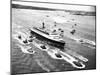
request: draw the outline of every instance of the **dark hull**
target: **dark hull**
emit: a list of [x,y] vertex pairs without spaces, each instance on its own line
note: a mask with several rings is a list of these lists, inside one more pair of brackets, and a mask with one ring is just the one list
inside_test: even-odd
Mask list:
[[64,48],[65,42],[63,41],[56,41],[45,37],[31,30],[31,32],[30,30],[31,35],[35,36],[37,39],[43,41],[52,46],[62,49]]

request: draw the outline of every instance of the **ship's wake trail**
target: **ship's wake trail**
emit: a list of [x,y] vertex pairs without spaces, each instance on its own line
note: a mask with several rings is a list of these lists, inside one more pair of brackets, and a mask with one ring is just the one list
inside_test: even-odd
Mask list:
[[[41,43],[36,43],[38,42],[34,39],[31,43],[33,45],[38,48],[38,49],[47,53],[51,58],[59,60],[62,60],[67,61],[65,62],[71,64],[74,68],[81,69],[85,68],[86,67],[84,63],[84,62],[88,62],[88,59],[84,57],[83,56],[73,52],[70,52],[72,50],[68,50],[70,51],[68,52],[61,51],[60,49],[53,47],[52,49],[51,46],[48,45],[40,42]],[[23,53],[32,54],[34,54],[36,52],[32,50],[32,52],[27,51],[31,49],[31,48],[29,45],[28,47],[26,43],[26,46],[25,43],[21,42],[24,40],[19,40],[18,38],[14,36],[15,39],[19,41],[17,42],[21,43],[17,45],[21,48],[21,49]],[[41,64],[41,62],[37,60],[38,65],[41,67],[42,67],[42,69],[47,71],[48,73],[50,71],[45,65]],[[21,34],[23,33],[19,33],[17,34]]]
[[[51,58],[60,60],[64,60],[69,63],[74,67],[80,69],[81,69],[85,68],[85,64],[84,66],[83,62],[88,62],[88,59],[82,56],[77,54],[78,55],[74,54],[74,56],[73,56],[58,49],[57,48],[51,49],[50,48],[47,44],[47,47],[46,45],[33,43],[36,47],[43,51],[47,52],[47,53]],[[47,48],[44,49],[40,46],[44,46]],[[81,60],[83,61],[78,61]],[[77,58],[77,59],[76,60],[76,58]]]
[[48,68],[44,65],[42,65],[44,64],[40,62],[42,61],[36,60],[37,64],[44,70],[48,72],[50,72],[50,69]]
[[92,49],[95,49],[96,47],[96,43],[93,41],[83,38],[76,37],[68,36],[67,37],[82,45],[88,47]]
[[70,50],[69,50],[66,52],[75,58],[80,60],[84,62],[88,62],[88,59],[81,55],[77,53]]

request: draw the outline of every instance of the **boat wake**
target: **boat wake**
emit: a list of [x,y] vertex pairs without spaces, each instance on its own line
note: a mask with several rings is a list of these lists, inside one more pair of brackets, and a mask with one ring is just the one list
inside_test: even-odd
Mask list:
[[[38,49],[39,47],[39,50],[47,52],[48,55],[52,58],[58,60],[63,60],[70,64],[75,68],[80,69],[82,69],[86,67],[84,63],[84,62],[88,62],[88,59],[83,57],[84,56],[79,55],[74,53],[75,54],[71,54],[69,51],[69,53],[61,51],[60,49],[53,47],[55,48],[49,48],[51,47],[47,44],[41,43],[37,43],[35,38],[32,42],[31,40],[31,44],[37,47]],[[17,44],[21,49],[23,53],[32,54],[36,53],[35,52],[35,51],[31,49],[33,48],[22,41],[24,40],[17,37],[19,36],[14,36],[15,39],[19,41],[18,42],[21,44]],[[29,40],[27,43],[30,44]],[[39,64],[41,65],[40,62]],[[83,61],[80,61],[81,60]]]
[[[85,66],[82,61],[80,61],[69,54],[64,52],[59,49],[55,48],[53,49],[49,49],[51,48],[47,45],[39,44],[33,43],[36,47],[43,51],[47,52],[47,54],[51,56],[51,58],[60,60],[64,60],[69,63],[74,67],[80,69],[86,68],[85,67]],[[84,57],[80,56],[79,55],[79,59],[83,60],[81,59],[84,58],[83,62],[84,61],[87,62],[89,60],[87,59],[86,61]],[[46,48],[45,49],[41,48],[41,46],[45,46]],[[77,57],[78,57],[78,56],[77,55]]]
[[93,41],[86,39],[82,38],[70,37],[69,38],[71,39],[84,46],[88,47],[92,49],[95,49],[96,47],[96,43]]

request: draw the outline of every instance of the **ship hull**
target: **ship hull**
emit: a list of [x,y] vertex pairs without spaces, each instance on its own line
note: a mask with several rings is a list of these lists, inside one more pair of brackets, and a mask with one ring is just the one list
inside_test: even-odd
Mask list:
[[32,36],[34,36],[39,40],[43,41],[52,46],[62,49],[64,49],[65,42],[63,41],[59,41],[53,40],[49,38],[43,36],[38,33],[37,33],[32,30],[30,32]]

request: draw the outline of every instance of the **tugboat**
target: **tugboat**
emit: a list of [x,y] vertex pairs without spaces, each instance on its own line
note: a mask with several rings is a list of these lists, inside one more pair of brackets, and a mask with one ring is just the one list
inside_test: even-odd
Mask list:
[[[30,33],[31,35],[36,37],[36,39],[40,40],[47,43],[48,44],[56,47],[62,49],[64,48],[65,42],[63,39],[63,35],[64,31],[60,28],[59,29],[54,29],[50,31],[51,30],[46,30],[44,21],[42,24],[43,26],[41,28],[37,27],[34,27],[30,29]],[[55,27],[56,28],[56,25],[54,25]],[[53,26],[53,28],[54,28],[54,27]]]

